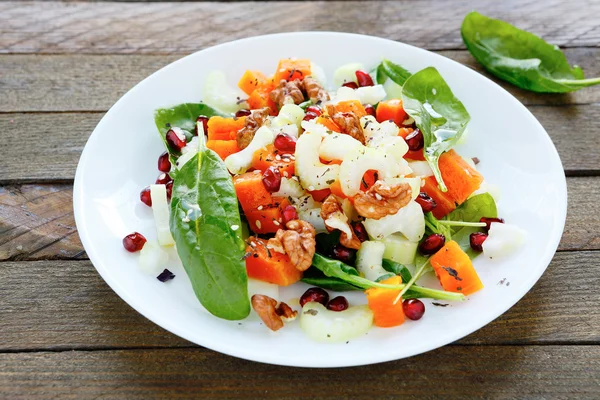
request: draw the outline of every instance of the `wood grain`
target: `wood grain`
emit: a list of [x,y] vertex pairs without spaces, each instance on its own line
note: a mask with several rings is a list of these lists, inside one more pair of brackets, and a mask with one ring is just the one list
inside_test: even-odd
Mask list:
[[[89,261],[34,261],[30,262],[4,262],[0,264],[1,291],[3,306],[0,310],[0,351],[95,349],[190,346],[188,342],[165,331],[143,317],[118,298],[104,282]],[[549,268],[536,285],[521,301],[504,315],[480,330],[458,342],[460,344],[542,344],[563,343],[600,344],[600,309],[596,306],[600,300],[600,277],[596,272],[596,251],[558,252]]]
[[155,398],[203,398],[209,397],[230,398],[249,398],[311,399],[333,398],[371,399],[375,398],[464,399],[487,399],[491,398],[518,399],[570,398],[591,399],[600,397],[600,348],[596,346],[555,346],[533,347],[510,346],[488,347],[448,347],[408,359],[369,366],[340,369],[303,369],[272,366],[234,359],[203,349],[178,349],[60,353],[0,354],[0,396],[13,399],[26,399],[42,397],[87,399],[110,398],[144,399]]
[[[133,86],[160,68],[181,57],[178,56],[133,55],[8,55],[0,57],[0,71],[4,71],[0,76],[0,90],[6,94],[0,104],[0,112],[29,112],[106,111],[124,94]],[[600,91],[595,88],[586,88],[572,94],[539,94],[525,91],[493,78],[526,105],[546,105],[585,104],[600,102]],[[600,48],[575,48],[564,51],[570,61],[580,65],[586,72],[587,76],[600,76]],[[466,65],[491,78],[467,51],[441,51],[440,54]]]
[[561,46],[589,46],[598,47],[600,35],[597,17],[600,13],[600,1],[583,1],[579,7],[561,0],[549,0],[542,2],[513,0],[502,2],[490,0],[457,2],[433,0],[414,1],[354,2],[335,1],[323,2],[188,3],[157,3],[140,6],[134,3],[112,3],[6,2],[0,3],[0,25],[3,31],[0,37],[0,52],[12,53],[186,53],[235,39],[269,33],[313,30],[352,32],[373,35],[398,40],[428,49],[451,49],[464,48],[459,29],[464,16],[473,9],[510,22],[524,29],[532,31],[549,41]]

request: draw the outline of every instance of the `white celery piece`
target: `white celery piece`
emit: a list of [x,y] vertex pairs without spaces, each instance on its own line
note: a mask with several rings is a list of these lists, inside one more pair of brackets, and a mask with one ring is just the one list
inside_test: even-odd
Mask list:
[[300,324],[301,328],[309,338],[321,342],[344,342],[361,336],[367,333],[373,325],[373,313],[367,305],[352,306],[343,311],[339,312],[327,310],[322,304],[315,302],[309,302],[304,305],[300,314]]
[[409,161],[408,164],[411,169],[412,170],[414,175],[418,176],[423,177],[433,176],[433,172],[428,162],[426,161]]
[[376,170],[379,175],[379,179],[398,177],[405,174],[401,166],[394,157],[387,154],[384,150],[378,149],[374,149],[362,146],[346,153],[344,157],[339,169],[339,178],[342,190],[345,195],[350,197],[359,192],[362,178],[365,173],[369,170]]
[[298,215],[299,219],[310,223],[315,229],[316,233],[324,233],[328,232],[325,226],[324,220],[322,218],[320,214],[322,208],[318,207],[316,208],[304,209],[298,210]]
[[282,177],[281,180],[280,189],[276,192],[272,193],[272,196],[277,197],[289,197],[298,198],[306,194],[305,190],[303,189],[298,180],[291,178]]
[[150,192],[152,203],[152,208],[157,234],[158,243],[162,246],[173,246],[175,243],[171,234],[169,222],[170,210],[167,198],[166,186],[162,184],[152,184],[150,187]]
[[138,263],[138,267],[145,273],[156,276],[163,270],[169,258],[168,253],[164,250],[155,242],[149,240],[144,245],[140,253]]
[[389,99],[400,99],[402,96],[402,86],[399,85],[390,79],[387,79],[383,85],[383,87],[387,95],[388,100]]
[[370,237],[378,240],[382,240],[394,233],[401,232],[409,241],[417,242],[423,237],[425,230],[425,224],[424,215],[421,206],[414,201],[412,201],[402,208],[395,214],[384,217],[378,220],[366,218],[364,222],[364,225]]
[[355,90],[356,95],[358,96],[359,100],[362,104],[376,104],[385,99],[387,95],[386,91],[382,85],[376,85],[372,86],[361,87]]
[[368,280],[375,281],[381,276],[389,273],[382,267],[382,261],[385,250],[385,244],[377,241],[366,241],[362,242],[361,246],[357,253],[356,266],[359,272]]
[[182,154],[176,161],[176,165],[177,169],[181,169],[184,165],[198,153],[199,143],[199,136],[194,136],[190,142],[186,144],[186,145],[182,150]]
[[249,298],[256,294],[265,295],[270,297],[276,300],[279,300],[279,287],[278,285],[251,278],[248,278],[248,292]]
[[202,98],[205,104],[225,113],[234,113],[241,108],[238,103],[239,99],[247,97],[244,93],[228,84],[225,73],[221,71],[213,71],[207,75],[204,87]]
[[268,127],[262,125],[256,132],[254,137],[248,146],[242,150],[227,157],[224,162],[228,169],[233,174],[237,174],[244,173],[251,165],[254,152],[255,152],[261,148],[273,143],[275,136],[273,131]]
[[299,211],[305,211],[321,207],[321,203],[315,202],[313,198],[309,193],[300,197],[291,199],[292,203],[297,209]]
[[340,66],[334,73],[333,82],[335,87],[339,87],[348,82],[353,82],[357,83],[356,70],[364,70],[364,65],[360,63],[351,63]]
[[297,141],[295,154],[296,158],[295,163],[295,173],[299,178],[301,183],[304,188],[310,191],[325,189],[329,187],[333,181],[337,179],[340,170],[340,166],[336,165],[324,165],[319,159],[319,149],[323,138],[317,134],[305,132]]
[[360,101],[360,97],[358,95],[356,90],[351,88],[342,86],[338,88],[336,92],[332,95],[330,100],[332,104],[336,104],[342,101],[346,101],[353,100]]
[[401,177],[397,178],[389,178],[384,181],[390,185],[405,183],[408,183],[411,188],[411,199],[415,200],[420,192],[421,186],[421,181],[422,181],[420,177]]
[[509,255],[514,252],[526,242],[527,232],[514,225],[493,222],[491,225],[489,230],[487,239],[483,243],[483,255],[490,258],[496,258]]
[[405,141],[401,136],[396,136],[394,137],[384,137],[378,142],[376,146],[370,146],[372,147],[383,150],[389,155],[395,158],[397,162],[401,164],[403,170],[409,172],[403,172],[406,174],[412,172],[409,167],[408,163],[403,157],[408,150],[408,146]]
[[311,62],[311,76],[318,81],[321,85],[321,86],[326,87],[327,83],[326,73],[325,72],[323,68],[319,65],[313,62]]
[[295,125],[298,129],[300,126],[305,114],[304,110],[296,104],[284,104],[280,110],[278,115],[270,120],[271,127],[281,127],[287,125]]
[[361,142],[347,134],[331,133],[324,138],[319,148],[319,157],[327,161],[334,160],[342,160],[345,154],[357,148],[362,146]]
[[416,254],[418,247],[418,242],[412,242],[407,239],[401,234],[395,233],[384,238],[383,242],[385,246],[385,251],[383,257],[404,265],[414,264]]
[[306,121],[302,121],[301,126],[305,131],[305,133],[317,134],[318,135],[324,138],[328,136],[332,131],[328,130],[328,128],[321,124],[316,123],[316,120],[312,119],[314,120]]

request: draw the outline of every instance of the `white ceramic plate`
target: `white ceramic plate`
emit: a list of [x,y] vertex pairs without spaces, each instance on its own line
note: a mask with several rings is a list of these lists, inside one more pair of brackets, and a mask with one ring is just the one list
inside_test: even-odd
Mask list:
[[[557,151],[542,126],[521,103],[492,81],[462,65],[436,54],[398,42],[372,37],[341,33],[311,32],[272,35],[245,39],[221,45],[192,54],[158,71],[134,87],[113,106],[94,130],[82,154],[76,174],[74,192],[74,209],[78,230],[88,255],[101,275],[117,294],[139,312],[160,326],[192,342],[229,355],[274,364],[308,367],[334,367],[360,365],[404,358],[440,347],[470,334],[499,316],[517,302],[539,279],[554,255],[564,227],[567,201],[565,177]],[[139,191],[158,176],[156,161],[163,148],[153,121],[154,109],[186,102],[198,102],[205,77],[212,69],[224,70],[233,86],[247,68],[273,73],[278,60],[285,57],[309,58],[324,68],[330,80],[336,67],[351,62],[361,62],[368,67],[375,66],[384,56],[414,72],[435,65],[471,114],[467,142],[457,149],[465,156],[477,156],[481,161],[478,167],[488,182],[498,185],[502,196],[498,205],[502,217],[528,231],[528,243],[519,252],[503,260],[476,259],[475,266],[486,288],[462,303],[439,308],[426,301],[427,310],[422,320],[389,329],[374,328],[364,337],[338,344],[315,343],[304,336],[296,322],[275,333],[270,332],[255,316],[239,323],[217,319],[204,310],[194,296],[189,280],[180,264],[174,261],[166,266],[178,276],[166,284],[137,270],[137,255],[126,253],[121,244],[121,238],[135,230],[155,239],[151,210],[139,202]],[[283,301],[299,297],[306,287],[303,283],[281,291]],[[361,292],[348,295],[351,303],[365,302]]]

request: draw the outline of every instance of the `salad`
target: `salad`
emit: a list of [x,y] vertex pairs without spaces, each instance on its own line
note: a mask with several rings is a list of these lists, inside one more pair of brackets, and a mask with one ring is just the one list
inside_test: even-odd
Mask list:
[[[181,104],[155,111],[155,123],[166,150],[158,159],[159,178],[140,193],[141,201],[152,209],[156,228],[156,242],[135,231],[122,240],[126,250],[139,253],[139,267],[165,283],[176,276],[163,266],[169,261],[169,248],[175,248],[200,303],[214,316],[229,320],[243,320],[254,311],[273,332],[297,322],[311,339],[330,342],[345,341],[363,334],[373,327],[390,328],[421,319],[426,311],[421,298],[459,302],[485,288],[472,262],[479,255],[495,259],[513,252],[525,239],[524,231],[499,217],[496,202],[498,191],[477,169],[478,159],[463,158],[453,147],[464,140],[470,114],[433,66],[413,73],[386,59],[368,73],[362,64],[346,64],[337,69],[330,84],[323,70],[308,59],[282,59],[270,77],[259,71],[246,70],[235,89],[228,84],[225,74],[217,70],[207,76],[202,102]],[[299,300],[279,298],[279,287],[302,283],[310,285]],[[419,284],[421,277],[433,272],[440,284],[430,288]],[[364,301],[350,305],[343,292],[362,291]]]

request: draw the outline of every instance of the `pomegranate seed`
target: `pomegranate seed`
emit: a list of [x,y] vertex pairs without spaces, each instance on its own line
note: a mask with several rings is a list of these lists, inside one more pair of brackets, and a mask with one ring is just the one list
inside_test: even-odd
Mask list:
[[356,254],[356,250],[350,249],[340,244],[336,244],[332,250],[332,258],[347,264],[351,265],[354,259]]
[[329,301],[326,306],[328,310],[339,312],[346,310],[349,306],[347,299],[343,296],[337,296]]
[[355,74],[357,78],[358,84],[360,87],[369,86],[374,86],[374,83],[370,75],[366,72],[361,70],[356,70]]
[[146,242],[146,238],[141,234],[137,232],[134,232],[124,237],[122,241],[124,248],[128,251],[133,253],[141,250]]
[[431,197],[424,192],[420,192],[416,199],[415,200],[422,208],[423,212],[430,212],[434,209],[436,208],[437,204]]
[[316,105],[313,105],[306,108],[306,112],[312,112],[319,116],[322,114],[322,108]]
[[358,85],[356,82],[352,82],[352,81],[350,82],[346,82],[341,86],[346,87],[348,87],[352,89],[358,89],[359,86]]
[[[196,121],[197,123],[202,122],[204,133],[206,135],[208,135],[208,123],[209,117],[203,115],[199,115]],[[197,125],[195,128],[195,136],[199,136],[198,135]]]
[[173,180],[170,176],[170,175],[166,173],[161,173],[156,180],[155,184],[165,184],[165,185]]
[[417,151],[423,148],[424,146],[424,139],[423,135],[420,130],[421,129],[416,129],[408,135],[405,140],[409,148],[409,150],[413,151]]
[[329,300],[329,295],[324,289],[316,287],[307,289],[301,297],[299,302],[302,308],[306,303],[311,302],[316,302],[320,303],[326,307]]
[[366,229],[362,223],[363,222],[355,222],[351,224],[353,230],[356,235],[361,242],[364,242],[369,240],[368,234],[366,231]]
[[172,196],[173,181],[171,180],[170,182],[166,183],[166,186],[167,200],[170,201]]
[[319,115],[315,114],[317,113],[311,112],[310,111],[306,113],[303,119],[303,121],[309,121],[314,119],[318,117]]
[[181,150],[186,144],[186,140],[185,136],[181,133],[179,133],[172,129],[171,129],[167,132],[166,136],[166,140],[170,148],[176,151],[181,151]]
[[251,115],[252,112],[248,109],[240,109],[235,113],[235,117],[238,118]]
[[145,187],[140,193],[140,200],[145,204],[150,207],[152,206],[152,201],[150,191],[150,187]]
[[484,251],[483,250],[482,246],[485,240],[487,239],[488,235],[484,233],[480,232],[475,232],[470,235],[470,245],[473,250],[480,252]]
[[276,136],[274,143],[274,147],[278,150],[283,151],[294,152],[296,147],[296,138],[286,134],[281,133]]
[[171,165],[168,152],[165,151],[164,153],[159,156],[158,161],[158,170],[166,173],[170,172],[171,166]]
[[367,104],[365,105],[364,106],[365,110],[367,114],[368,115],[372,115],[370,116],[376,117],[376,111],[372,104]]
[[298,219],[298,215],[297,211],[295,207],[291,205],[287,205],[282,211],[282,221],[285,226],[289,221],[290,221]]
[[417,320],[421,319],[425,311],[425,306],[420,300],[416,299],[408,299],[403,302],[403,309],[405,316],[409,319],[413,320]]
[[422,254],[429,255],[433,254],[440,250],[444,246],[445,242],[445,236],[441,234],[432,234],[425,239],[419,246],[419,250],[420,250]]
[[280,189],[281,181],[281,174],[278,168],[272,166],[265,170],[262,176],[262,181],[267,191],[271,192],[275,192]]
[[504,219],[500,218],[490,218],[482,217],[480,220],[480,222],[484,222],[486,225],[486,229],[488,229],[489,230],[491,226],[491,223],[495,222],[498,223],[503,223],[505,222]]

